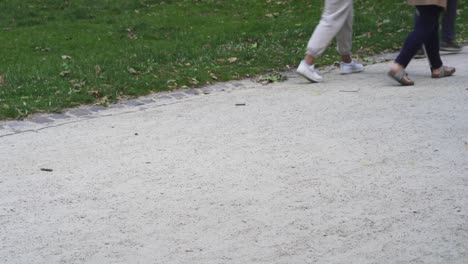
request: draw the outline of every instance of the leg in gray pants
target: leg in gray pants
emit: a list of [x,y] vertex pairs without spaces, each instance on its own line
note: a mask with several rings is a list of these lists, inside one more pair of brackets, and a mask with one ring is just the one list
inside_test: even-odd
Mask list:
[[307,54],[316,58],[320,56],[329,45],[332,39],[336,37],[337,43],[337,49],[340,55],[351,55],[352,41],[353,10],[353,0],[325,0],[325,7],[320,21],[307,45]]
[[323,77],[315,68],[315,59],[321,55],[330,44],[334,37],[337,43],[337,49],[343,59],[339,66],[342,74],[358,73],[364,70],[364,66],[355,62],[351,58],[352,41],[353,9],[353,0],[325,0],[325,7],[320,21],[313,33],[308,43],[306,55],[297,69],[297,73],[311,82],[319,82],[323,81]]

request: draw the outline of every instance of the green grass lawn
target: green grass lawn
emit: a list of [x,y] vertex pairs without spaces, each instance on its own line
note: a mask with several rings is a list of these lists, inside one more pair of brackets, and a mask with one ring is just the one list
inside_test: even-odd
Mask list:
[[[197,87],[216,82],[244,78],[272,70],[285,70],[288,66],[295,67],[304,54],[306,44],[320,16],[324,1],[317,0],[132,0],[0,0],[0,75],[4,77],[0,84],[0,119],[21,118],[36,112],[58,112],[65,108],[86,104],[108,104],[124,98],[183,87]],[[355,0],[355,34],[354,55],[362,57],[381,52],[398,50],[412,26],[412,8],[406,5],[404,1],[374,0]],[[468,3],[460,1],[460,14],[458,18],[458,34],[460,41],[468,38]],[[323,65],[334,63],[338,58],[334,48],[329,48],[319,63]]]

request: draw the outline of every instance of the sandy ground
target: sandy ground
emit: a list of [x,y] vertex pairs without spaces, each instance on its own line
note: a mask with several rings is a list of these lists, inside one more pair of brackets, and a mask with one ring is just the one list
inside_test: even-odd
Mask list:
[[326,83],[311,85],[294,76],[284,83],[265,86],[243,81],[244,89],[197,96],[171,104],[132,111],[113,112],[109,115],[91,119],[83,118],[58,126],[51,126],[40,130],[19,132],[0,137],[0,263],[162,263],[243,263],[420,263],[467,264],[468,258],[468,50],[461,54],[443,57],[445,62],[458,68],[457,76],[438,80],[430,79],[425,59],[412,62],[409,72],[417,84],[413,87],[398,87],[384,77],[389,64],[370,65],[364,73],[345,77],[332,72],[325,75]]

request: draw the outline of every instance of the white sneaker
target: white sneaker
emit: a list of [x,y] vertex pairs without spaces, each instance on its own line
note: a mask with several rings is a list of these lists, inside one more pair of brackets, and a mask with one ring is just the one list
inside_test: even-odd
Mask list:
[[340,68],[341,74],[349,74],[361,72],[364,70],[364,66],[361,64],[359,64],[354,61],[350,62],[352,63],[347,63],[341,62],[340,64]]
[[296,71],[297,73],[305,78],[311,82],[317,83],[323,81],[323,78],[317,70],[315,70],[314,65],[310,65],[308,64],[303,60],[302,60]]

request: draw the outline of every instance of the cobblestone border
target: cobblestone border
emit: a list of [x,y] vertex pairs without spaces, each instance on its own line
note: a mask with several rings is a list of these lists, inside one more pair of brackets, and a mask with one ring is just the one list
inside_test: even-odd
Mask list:
[[243,89],[261,87],[262,85],[251,80],[247,80],[235,81],[220,83],[200,88],[186,89],[180,89],[169,92],[162,92],[117,103],[106,107],[99,105],[86,105],[67,110],[62,113],[35,114],[24,120],[20,120],[0,121],[0,138],[7,136],[25,132],[36,132],[49,127],[54,127],[83,120],[96,118],[106,116],[111,116],[145,110],[197,98],[197,97]]

